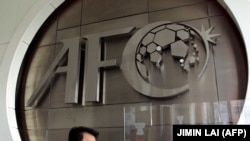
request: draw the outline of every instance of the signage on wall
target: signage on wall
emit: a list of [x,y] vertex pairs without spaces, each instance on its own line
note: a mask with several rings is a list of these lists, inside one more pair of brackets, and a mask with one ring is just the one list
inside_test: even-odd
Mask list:
[[[45,93],[51,79],[58,73],[66,73],[65,103],[78,103],[79,87],[79,78],[81,73],[84,73],[82,100],[82,106],[87,102],[100,102],[100,84],[102,83],[100,77],[100,68],[113,67],[120,67],[124,76],[131,87],[135,89],[139,93],[151,97],[163,98],[164,97],[171,97],[189,90],[189,86],[188,81],[188,77],[194,77],[198,78],[202,77],[207,65],[209,58],[209,49],[210,45],[216,45],[215,38],[219,36],[219,34],[211,34],[213,27],[212,27],[207,30],[201,24],[201,30],[186,24],[165,21],[161,22],[158,22],[147,25],[134,33],[136,27],[131,27],[110,31],[87,35],[80,38],[73,38],[62,40],[63,47],[45,74],[42,80],[29,99],[27,105],[32,106],[38,102]],[[117,59],[105,60],[101,59],[102,46],[101,41],[113,37],[120,37],[122,36],[131,36],[123,51],[121,63],[119,65]],[[85,53],[84,72],[80,72],[81,52],[81,48],[85,48]],[[61,66],[62,62],[64,62],[67,61],[67,66]]]

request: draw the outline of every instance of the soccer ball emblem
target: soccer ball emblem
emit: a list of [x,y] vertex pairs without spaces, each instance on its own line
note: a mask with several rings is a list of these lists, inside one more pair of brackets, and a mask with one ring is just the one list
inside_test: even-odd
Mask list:
[[[145,35],[141,40],[137,48],[135,59],[136,61],[136,65],[140,74],[145,80],[149,81],[149,80],[153,73],[151,68],[157,69],[164,71],[161,67],[165,65],[171,66],[172,65],[178,65],[182,71],[187,73],[193,69],[200,70],[203,68],[199,67],[200,61],[200,54],[204,58],[206,50],[204,50],[204,45],[200,44],[202,34],[200,36],[194,29],[187,25],[176,23],[170,23],[168,24],[164,24],[154,28],[147,33]],[[174,63],[168,63],[168,64],[164,63],[164,60],[168,60],[169,62],[171,58]],[[206,59],[201,59],[203,65],[205,60]],[[170,58],[165,56],[169,55]]]
[[131,86],[143,94],[152,97],[169,97],[183,92],[189,89],[189,80],[193,81],[195,78],[199,78],[205,71],[209,58],[209,45],[215,45],[215,40],[211,39],[220,35],[218,34],[210,34],[213,28],[206,30],[205,31],[203,25],[200,30],[188,25],[180,23],[164,22],[156,22],[158,23],[153,23],[146,26],[135,33],[128,42],[124,50],[123,55],[121,68],[125,77]]

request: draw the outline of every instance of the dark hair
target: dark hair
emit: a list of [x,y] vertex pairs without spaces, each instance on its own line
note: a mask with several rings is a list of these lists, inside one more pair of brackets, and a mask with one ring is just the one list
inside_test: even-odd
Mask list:
[[82,133],[85,132],[86,132],[92,135],[97,139],[97,138],[99,134],[99,132],[91,128],[80,126],[76,127],[72,127],[69,132],[68,139],[68,141],[82,141],[83,137],[84,138]]

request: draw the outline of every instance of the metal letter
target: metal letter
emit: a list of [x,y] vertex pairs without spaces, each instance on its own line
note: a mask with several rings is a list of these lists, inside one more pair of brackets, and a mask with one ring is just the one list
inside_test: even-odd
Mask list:
[[125,36],[130,34],[134,29],[134,27],[128,27],[130,28],[126,28],[118,30],[105,32],[94,34],[87,35],[83,37],[86,41],[86,51],[85,66],[86,64],[85,71],[84,82],[83,93],[83,97],[82,104],[85,105],[85,102],[99,102],[100,100],[100,69],[101,67],[105,67],[118,66],[117,61],[116,59],[110,60],[106,60],[102,61],[101,58],[101,39],[103,38],[107,38],[119,36]]
[[80,63],[81,53],[81,49],[79,46],[79,38],[75,38],[71,39],[67,39],[62,41],[64,44],[64,46],[69,48],[68,57],[67,69],[66,70],[67,76],[66,80],[65,97],[65,103],[78,103],[79,82]]
[[[79,79],[80,55],[79,38],[73,38],[69,39],[66,39],[61,41],[64,45],[63,47],[57,56],[48,69],[40,83],[33,93],[29,99],[27,103],[27,106],[31,106],[35,104],[36,100],[38,103],[45,93],[45,92],[49,85],[50,80],[54,77],[56,73],[67,73],[66,85],[65,98],[65,103],[77,103],[78,101],[78,91]],[[64,61],[65,61],[66,56],[65,55],[68,51],[68,66],[60,67],[60,64]]]

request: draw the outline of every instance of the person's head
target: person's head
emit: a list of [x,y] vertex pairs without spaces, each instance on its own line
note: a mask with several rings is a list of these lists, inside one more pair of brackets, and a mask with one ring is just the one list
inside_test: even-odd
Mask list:
[[100,133],[95,130],[87,127],[79,126],[77,127],[72,127],[70,131],[69,130],[68,141],[96,141],[99,134]]

